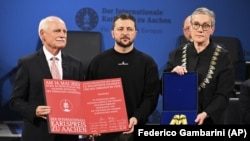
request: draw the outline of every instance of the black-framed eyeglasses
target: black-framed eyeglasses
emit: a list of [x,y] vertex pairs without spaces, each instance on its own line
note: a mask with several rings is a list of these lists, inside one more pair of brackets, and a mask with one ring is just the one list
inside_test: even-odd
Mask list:
[[201,24],[194,22],[196,23],[191,23],[193,29],[198,30],[200,27],[201,26],[204,31],[210,30],[209,29],[213,26],[205,23],[201,25]]

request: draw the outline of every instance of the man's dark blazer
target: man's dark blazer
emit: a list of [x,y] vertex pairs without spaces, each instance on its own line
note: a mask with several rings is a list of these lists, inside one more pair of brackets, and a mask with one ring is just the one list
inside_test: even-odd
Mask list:
[[[23,118],[22,141],[53,141],[58,140],[62,141],[66,140],[71,141],[78,141],[78,136],[49,134],[48,126],[46,120],[41,118],[36,117],[35,112],[38,105],[45,105],[45,102],[43,86],[43,79],[52,79],[52,77],[43,49],[41,49],[36,52],[28,56],[19,59],[18,64],[18,69],[15,77],[12,94],[10,100],[9,107],[14,111],[18,112]],[[62,51],[62,59],[63,79],[76,80],[84,80],[84,67],[81,61],[70,55]]]

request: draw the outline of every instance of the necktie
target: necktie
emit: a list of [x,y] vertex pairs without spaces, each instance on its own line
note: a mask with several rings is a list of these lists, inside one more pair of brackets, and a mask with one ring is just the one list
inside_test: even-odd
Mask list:
[[55,57],[52,57],[51,60],[52,61],[51,64],[51,70],[52,78],[55,79],[61,79],[59,69],[57,65],[56,66],[56,61],[59,59]]

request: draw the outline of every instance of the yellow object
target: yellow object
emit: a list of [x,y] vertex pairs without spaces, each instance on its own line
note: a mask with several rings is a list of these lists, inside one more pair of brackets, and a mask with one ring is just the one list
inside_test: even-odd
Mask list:
[[170,125],[187,125],[188,124],[187,120],[186,115],[182,114],[178,115],[174,115],[171,121],[170,120]]

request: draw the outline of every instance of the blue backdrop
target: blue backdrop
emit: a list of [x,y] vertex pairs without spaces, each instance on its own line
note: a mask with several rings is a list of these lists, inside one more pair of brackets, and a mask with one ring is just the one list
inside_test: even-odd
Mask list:
[[[250,60],[250,48],[247,46],[250,44],[249,35],[250,16],[249,0],[241,0],[237,1],[229,0],[168,0],[105,0],[63,0],[42,0],[38,1],[28,0],[2,0],[0,3],[0,18],[1,24],[0,29],[1,33],[0,44],[1,51],[0,56],[0,120],[12,120],[21,119],[16,114],[8,110],[7,103],[9,99],[11,91],[11,85],[13,73],[19,58],[35,51],[38,40],[38,24],[41,19],[49,15],[55,15],[60,17],[66,22],[68,30],[76,30],[97,31],[102,33],[103,40],[102,51],[111,48],[114,43],[110,33],[113,16],[121,12],[128,12],[133,14],[137,19],[139,32],[135,43],[135,47],[152,56],[158,64],[159,72],[161,73],[165,65],[170,51],[178,45],[178,38],[182,33],[182,25],[185,17],[198,7],[207,7],[215,12],[216,16],[216,30],[214,35],[223,36],[230,36],[239,38],[243,47],[246,60]],[[159,122],[160,114],[162,107],[162,98],[160,97],[158,106],[151,119],[151,122],[155,123]],[[84,23],[82,18],[84,14],[86,18],[91,19],[89,23]]]

